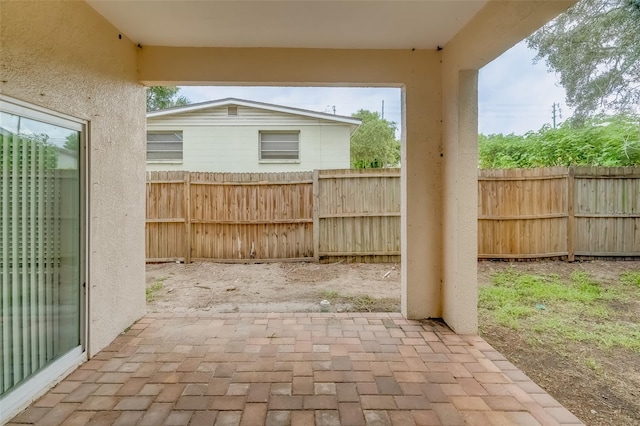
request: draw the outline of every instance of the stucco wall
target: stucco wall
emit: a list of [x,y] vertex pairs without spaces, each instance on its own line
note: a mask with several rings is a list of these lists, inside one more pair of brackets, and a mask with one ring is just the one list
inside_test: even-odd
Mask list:
[[434,50],[354,50],[182,48],[160,47],[145,47],[138,52],[141,81],[150,84],[213,84],[217,83],[240,84],[251,82],[255,84],[306,85],[380,86],[401,87],[403,100],[402,183],[401,219],[402,271],[402,313],[410,318],[440,317],[442,313],[441,297],[442,275],[442,222],[441,137],[442,107],[440,55]]
[[110,343],[116,335],[145,313],[144,227],[145,89],[137,82],[135,46],[84,2],[2,2],[0,8],[0,93],[88,121],[90,134],[89,157],[89,269],[88,281],[90,297],[89,338],[90,356]]
[[441,144],[442,96],[440,55],[434,50],[343,50],[321,49],[285,49],[183,48],[147,46],[138,51],[140,80],[147,84],[179,84],[187,85],[224,83],[228,84],[301,85],[384,86],[402,88],[403,104],[402,179],[401,221],[402,267],[402,313],[410,318],[440,317],[442,313],[441,297],[442,275],[442,215]]
[[231,84],[298,85],[391,86],[403,88],[402,199],[402,313],[410,318],[443,317],[454,330],[463,333],[477,333],[476,225],[477,213],[476,193],[477,159],[477,70],[574,2],[570,0],[554,1],[491,1],[441,51],[415,50],[408,51],[368,50],[220,48],[185,48],[148,46],[138,51],[141,81],[150,84]]
[[[443,127],[443,138],[445,142],[444,157],[445,165],[443,179],[443,206],[444,214],[447,219],[443,224],[443,284],[442,302],[443,306],[443,318],[457,332],[465,334],[476,334],[478,325],[477,310],[477,195],[478,133],[477,70],[458,71],[455,67],[446,72],[443,78],[443,108],[448,119]],[[470,265],[465,268],[460,265]]]
[[475,266],[477,255],[477,201],[478,89],[477,82],[478,70],[572,4],[573,0],[521,2],[490,1],[441,51],[442,65],[443,124],[442,129],[444,158],[442,204],[444,220],[442,230],[443,234],[442,317],[457,333],[477,334],[477,270]]
[[196,84],[247,84],[393,86],[403,88],[404,110],[402,156],[402,313],[410,318],[441,317],[459,333],[477,333],[476,229],[477,209],[476,199],[477,147],[477,70],[572,4],[576,0],[540,1],[510,1],[492,0],[441,50],[344,50],[145,47],[139,51],[140,78],[145,83]]

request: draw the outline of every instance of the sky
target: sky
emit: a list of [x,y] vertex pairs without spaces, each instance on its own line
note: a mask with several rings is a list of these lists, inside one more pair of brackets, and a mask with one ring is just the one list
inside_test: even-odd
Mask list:
[[557,115],[557,123],[571,116],[572,111],[565,103],[566,92],[559,83],[559,78],[553,73],[548,72],[544,59],[536,64],[531,63],[537,52],[527,48],[526,42],[522,41],[480,70],[479,77],[479,131],[484,134],[499,133],[507,133],[523,134],[531,130],[539,130],[544,124],[552,124],[552,108],[554,103],[558,103],[561,114]]
[[[528,49],[523,41],[480,70],[479,79],[479,131],[484,134],[501,133],[523,134],[531,130],[539,130],[543,125],[552,123],[552,104],[559,103],[563,119],[571,114],[564,102],[565,94],[555,75],[548,73],[544,62],[531,64],[536,52]],[[232,97],[324,112],[334,113],[349,116],[360,109],[381,112],[384,104],[384,118],[397,124],[399,138],[401,123],[401,91],[397,88],[278,87],[183,86],[180,93],[188,98],[193,103]]]

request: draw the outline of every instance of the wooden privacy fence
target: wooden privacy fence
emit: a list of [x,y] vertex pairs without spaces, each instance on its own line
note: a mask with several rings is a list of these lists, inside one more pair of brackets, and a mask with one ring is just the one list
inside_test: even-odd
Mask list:
[[[344,258],[358,262],[398,262],[400,258],[400,171],[396,169],[328,170],[292,173],[235,173],[147,172],[147,207],[146,250],[148,262],[206,260],[242,262],[281,260],[335,261]],[[478,182],[478,258],[523,258],[564,257],[571,261],[577,256],[631,257],[640,255],[640,168],[559,167],[539,169],[479,170]]]
[[576,256],[631,257],[640,255],[640,167],[609,168],[599,167],[558,167],[535,169],[480,170],[478,186],[478,257],[483,258],[520,258],[565,257],[572,262]]
[[241,262],[283,260],[300,260],[317,261],[348,257],[358,262],[398,262],[400,252],[400,173],[396,168],[372,171],[341,170],[289,173],[214,173],[176,172],[147,172],[147,187],[146,257],[149,262],[202,260],[209,259],[225,262]]
[[316,259],[332,262],[346,257],[355,262],[399,262],[400,255],[400,169],[347,170],[323,170],[314,172],[314,235]]
[[312,197],[312,173],[248,173],[244,174],[177,172],[149,172],[147,184],[147,231],[146,248],[148,261],[182,260],[188,263],[193,259],[213,259],[229,262],[256,259],[264,260],[283,259],[313,260]]

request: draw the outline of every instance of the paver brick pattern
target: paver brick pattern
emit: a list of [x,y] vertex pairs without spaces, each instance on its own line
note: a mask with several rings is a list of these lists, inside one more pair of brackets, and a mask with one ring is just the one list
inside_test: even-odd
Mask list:
[[580,421],[478,336],[458,336],[444,324],[434,321],[410,321],[395,313],[237,314],[149,314],[11,421],[8,425],[256,425],[368,425],[579,425]]

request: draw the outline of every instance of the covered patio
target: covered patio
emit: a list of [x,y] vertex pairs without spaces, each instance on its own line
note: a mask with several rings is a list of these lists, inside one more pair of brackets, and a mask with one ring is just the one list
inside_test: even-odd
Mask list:
[[[33,208],[46,197],[19,198],[23,187],[45,188],[45,173],[62,170],[36,161],[31,169],[4,160],[2,194],[16,194],[3,206],[1,339],[0,424],[36,400],[10,424],[169,424],[206,423],[291,424],[390,424],[457,424],[554,424],[578,421],[477,337],[462,337],[477,334],[477,70],[573,4],[575,0],[541,1],[284,1],[280,2],[80,1],[0,1],[0,113],[7,123],[33,122],[32,136],[45,124],[44,142],[56,140],[58,152],[69,142],[77,156],[73,190],[63,195],[74,232],[65,232],[63,211],[47,216],[44,208]],[[243,85],[396,87],[402,89],[401,240],[402,309],[399,315],[273,315],[163,318],[146,315],[144,279],[145,216],[145,85]],[[5,132],[16,143],[27,139],[19,124]],[[12,158],[24,160],[33,149],[12,149]],[[37,224],[52,216],[55,234]],[[425,318],[442,318],[446,325],[416,322]],[[69,376],[39,400],[40,395],[70,372]],[[68,237],[68,244],[58,244],[51,235]],[[44,264],[50,266],[50,279],[43,278]],[[35,222],[33,230],[18,224]]]
[[8,425],[263,425],[530,425],[579,425],[580,421],[478,336],[457,335],[441,322],[405,320],[400,314],[373,313],[311,314],[220,314],[198,313],[194,315],[174,314],[149,314],[115,339],[112,343],[12,420]]

